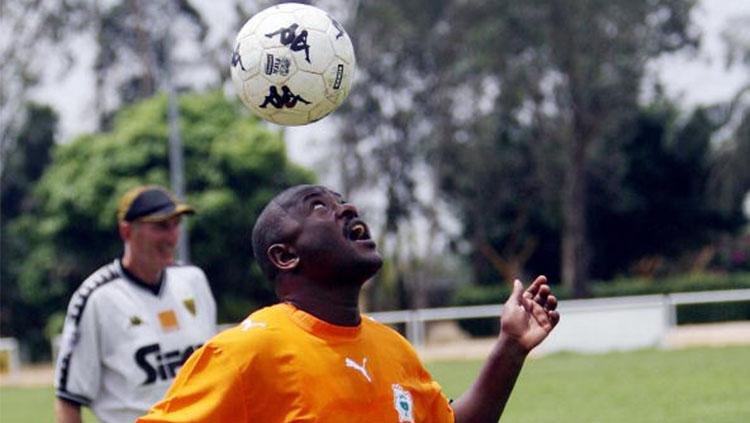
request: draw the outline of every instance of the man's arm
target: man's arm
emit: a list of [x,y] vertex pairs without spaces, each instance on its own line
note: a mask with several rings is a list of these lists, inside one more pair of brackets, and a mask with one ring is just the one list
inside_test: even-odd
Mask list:
[[55,404],[55,419],[56,423],[82,423],[80,405],[58,398],[57,397]]
[[559,321],[559,314],[556,310],[558,300],[553,296],[545,276],[539,276],[525,292],[519,280],[514,281],[513,292],[505,304],[502,315],[499,339],[475,381],[468,391],[452,404],[456,423],[469,422],[475,423],[484,422],[497,422],[509,398],[526,357],[531,350],[545,339]]

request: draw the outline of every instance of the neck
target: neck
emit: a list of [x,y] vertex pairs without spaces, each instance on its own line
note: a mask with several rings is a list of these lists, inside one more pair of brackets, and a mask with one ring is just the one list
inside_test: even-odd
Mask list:
[[158,268],[152,269],[145,265],[139,265],[132,255],[126,252],[121,261],[123,267],[142,281],[148,284],[154,285],[158,284],[161,279],[162,268]]
[[353,286],[347,285],[333,287],[329,286],[322,287],[314,283],[297,283],[293,281],[289,283],[283,283],[279,291],[279,297],[282,302],[286,302],[328,323],[340,326],[357,326],[360,322],[359,299],[360,285]]

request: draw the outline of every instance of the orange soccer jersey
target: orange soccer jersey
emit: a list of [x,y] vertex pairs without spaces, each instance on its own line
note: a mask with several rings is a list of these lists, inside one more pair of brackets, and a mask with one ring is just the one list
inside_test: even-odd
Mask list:
[[139,423],[156,422],[347,422],[453,422],[453,412],[439,386],[422,366],[413,349],[404,338],[391,329],[366,317],[358,327],[334,326],[288,304],[279,304],[255,312],[239,325],[216,336],[193,354],[183,367],[163,400],[156,404],[147,415],[138,419]]

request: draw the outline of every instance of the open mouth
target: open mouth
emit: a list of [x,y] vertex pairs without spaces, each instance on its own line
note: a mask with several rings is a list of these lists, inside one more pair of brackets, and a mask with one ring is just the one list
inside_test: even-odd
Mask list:
[[356,241],[369,240],[371,239],[368,227],[362,221],[358,220],[352,220],[345,228],[345,235],[349,240]]

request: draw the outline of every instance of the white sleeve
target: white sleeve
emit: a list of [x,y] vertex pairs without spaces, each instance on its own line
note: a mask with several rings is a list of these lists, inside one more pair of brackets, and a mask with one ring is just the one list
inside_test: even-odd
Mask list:
[[89,405],[96,396],[100,387],[101,363],[101,349],[99,343],[100,338],[95,295],[87,295],[80,289],[73,296],[68,307],[55,370],[55,388],[57,397],[83,405]]

